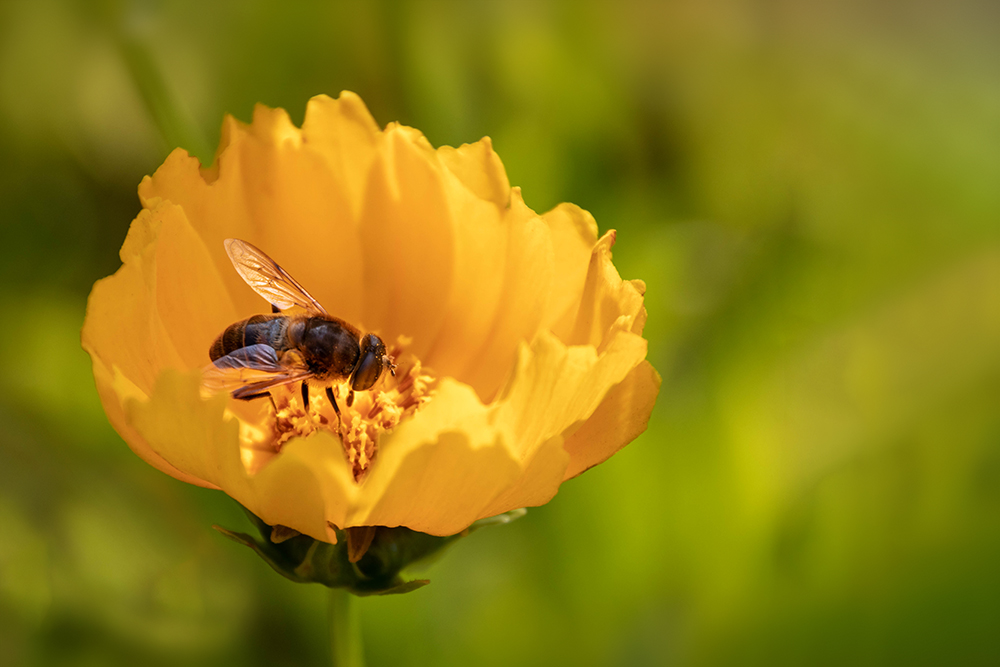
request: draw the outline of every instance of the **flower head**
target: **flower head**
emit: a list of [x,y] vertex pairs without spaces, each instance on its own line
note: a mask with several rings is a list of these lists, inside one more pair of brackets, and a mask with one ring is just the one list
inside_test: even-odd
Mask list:
[[[121,251],[122,268],[93,288],[82,335],[107,417],[133,450],[153,466],[183,481],[225,491],[269,525],[281,525],[323,541],[336,541],[336,530],[362,526],[402,526],[434,535],[452,535],[481,518],[550,501],[563,481],[604,460],[644,431],[660,380],[645,358],[643,283],[621,280],[611,260],[614,231],[599,238],[591,215],[568,203],[539,216],[525,205],[487,139],[463,147],[433,149],[419,131],[392,123],[381,131],[357,95],[344,92],[338,100],[321,95],[310,101],[302,128],[295,127],[283,110],[257,106],[250,126],[227,117],[215,166],[206,169],[179,148],[138,188],[143,210],[133,223]],[[237,237],[261,249],[305,287],[328,312],[362,332],[377,332],[399,369],[351,399],[347,383],[331,382],[339,419],[322,389],[312,391],[306,406],[297,383],[272,388],[270,400],[239,401],[226,392],[206,392],[204,374],[213,342],[228,326],[271,309],[234,269],[223,243]]]

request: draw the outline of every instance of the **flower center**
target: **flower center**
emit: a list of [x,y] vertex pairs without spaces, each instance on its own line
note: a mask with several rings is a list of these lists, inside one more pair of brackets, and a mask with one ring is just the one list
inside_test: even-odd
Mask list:
[[278,452],[293,437],[309,435],[319,429],[325,429],[339,435],[356,481],[361,481],[377,455],[379,438],[382,433],[391,431],[403,420],[414,413],[429,400],[435,378],[424,370],[419,359],[406,351],[410,341],[402,336],[388,353],[397,363],[396,375],[392,376],[386,368],[374,388],[367,391],[352,392],[346,382],[334,384],[332,388],[340,413],[339,418],[322,387],[315,385],[310,387],[308,406],[304,405],[300,385],[292,385],[271,390],[275,411],[274,415],[272,447]]

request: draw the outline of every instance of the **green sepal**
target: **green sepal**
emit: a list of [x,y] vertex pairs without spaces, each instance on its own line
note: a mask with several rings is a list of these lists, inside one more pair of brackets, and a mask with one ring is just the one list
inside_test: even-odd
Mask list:
[[343,588],[357,596],[400,594],[415,590],[430,582],[424,579],[406,579],[404,570],[414,564],[439,555],[446,546],[484,526],[506,524],[524,515],[527,510],[520,509],[477,521],[458,534],[444,537],[434,536],[402,527],[376,527],[370,546],[357,563],[351,563],[348,556],[348,541],[346,531],[336,530],[338,544],[331,544],[300,534],[285,538],[276,543],[271,538],[275,528],[245,509],[247,515],[260,533],[260,538],[213,525],[223,535],[251,549],[279,574],[297,583],[318,583],[331,588]]

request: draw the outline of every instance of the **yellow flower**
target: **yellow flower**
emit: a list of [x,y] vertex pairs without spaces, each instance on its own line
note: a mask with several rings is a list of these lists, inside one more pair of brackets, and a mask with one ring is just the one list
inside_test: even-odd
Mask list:
[[[311,100],[301,130],[280,110],[257,106],[250,126],[227,117],[215,166],[206,170],[179,148],[138,188],[143,210],[132,224],[120,254],[124,266],[93,288],[82,335],[107,417],[136,454],[155,467],[183,481],[224,491],[269,524],[286,526],[319,540],[336,542],[335,529],[362,526],[401,526],[436,535],[455,534],[481,518],[550,501],[563,481],[608,458],[645,429],[660,381],[645,357],[643,283],[621,280],[611,260],[614,231],[599,238],[593,217],[568,203],[540,216],[526,206],[487,139],[457,148],[433,149],[418,130],[393,123],[381,131],[358,96],[345,91],[337,100],[322,95]],[[345,406],[346,387],[337,387],[344,419],[338,420],[319,391],[305,410],[296,386],[274,390],[274,400],[237,401],[225,393],[204,396],[202,377],[211,343],[228,325],[270,308],[235,272],[222,242],[233,236],[258,246],[299,281],[331,313],[365,331],[378,332],[396,358],[400,370]]]

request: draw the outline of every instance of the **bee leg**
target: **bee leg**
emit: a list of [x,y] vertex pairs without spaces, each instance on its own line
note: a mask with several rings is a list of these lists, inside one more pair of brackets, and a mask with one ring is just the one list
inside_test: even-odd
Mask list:
[[267,396],[271,398],[273,404],[273,396],[267,391],[257,393],[248,395],[233,396],[239,400],[248,401]]
[[341,415],[340,410],[331,386],[326,386],[326,394],[337,415],[338,419],[338,429],[341,422]]
[[271,402],[275,415],[277,415],[279,411],[273,396],[269,390],[248,395],[235,396],[233,397],[244,401],[248,401],[267,396]]
[[347,406],[350,407],[353,405],[354,395],[354,391],[352,388],[349,392],[346,402]]
[[306,413],[308,413],[310,405],[309,396],[309,390],[307,382],[302,382],[301,387],[301,392],[303,403],[303,408]]

